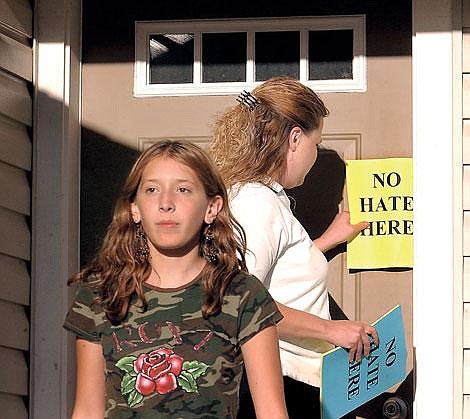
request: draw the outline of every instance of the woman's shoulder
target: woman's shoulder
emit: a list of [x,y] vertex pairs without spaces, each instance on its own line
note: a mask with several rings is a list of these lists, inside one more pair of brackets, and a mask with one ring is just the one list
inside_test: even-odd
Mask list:
[[264,184],[260,182],[249,182],[245,183],[238,183],[234,185],[230,189],[230,195],[232,199],[242,196],[242,197],[256,195],[258,196],[263,195],[271,196],[272,192],[270,188]]
[[273,190],[262,183],[254,182],[241,185],[235,185],[230,192],[230,207],[237,214],[241,212],[242,214],[248,211],[253,218],[257,214],[265,216],[274,213],[282,212],[282,204]]

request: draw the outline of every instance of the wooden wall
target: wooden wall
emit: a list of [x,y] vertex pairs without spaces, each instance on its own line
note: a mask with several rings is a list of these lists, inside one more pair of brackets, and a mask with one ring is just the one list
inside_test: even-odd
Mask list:
[[1,417],[7,419],[18,419],[27,418],[29,345],[30,263],[31,236],[30,232],[31,198],[30,176],[32,155],[31,150],[32,102],[31,92],[33,68],[32,51],[33,12],[29,0],[0,0],[0,320],[0,395]]

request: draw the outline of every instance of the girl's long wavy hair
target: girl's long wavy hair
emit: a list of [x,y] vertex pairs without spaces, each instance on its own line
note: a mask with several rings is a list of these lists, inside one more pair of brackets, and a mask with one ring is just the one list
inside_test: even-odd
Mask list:
[[307,134],[318,128],[323,117],[327,116],[329,112],[323,102],[314,91],[304,85],[297,80],[287,77],[276,77],[266,81],[254,89],[252,93],[260,104],[251,110],[241,102],[228,110],[217,119],[214,124],[213,140],[209,147],[209,151],[220,171],[227,187],[231,188],[235,183],[260,182],[268,185],[272,180],[280,181],[284,172],[288,147],[288,137],[292,128],[298,126]]
[[[136,294],[144,311],[147,307],[142,284],[149,278],[152,269],[149,260],[141,261],[135,257],[134,244],[136,238],[137,224],[132,220],[131,205],[135,199],[145,167],[154,159],[162,157],[169,158],[187,166],[194,171],[203,185],[207,197],[221,196],[223,200],[223,207],[212,224],[213,238],[212,242],[218,253],[216,260],[207,263],[201,274],[205,295],[202,311],[205,318],[220,311],[226,289],[233,277],[240,271],[246,272],[245,256],[246,246],[245,234],[242,228],[233,217],[229,209],[226,189],[221,177],[205,152],[199,147],[189,142],[164,140],[153,145],[140,155],[130,172],[121,193],[116,202],[113,215],[100,249],[92,261],[79,272],[69,279],[69,283],[82,282],[89,284],[98,290],[98,296],[96,302],[102,305],[109,320],[116,326],[126,317],[132,297]],[[203,257],[204,239],[207,226],[202,219],[199,247],[199,255]]]

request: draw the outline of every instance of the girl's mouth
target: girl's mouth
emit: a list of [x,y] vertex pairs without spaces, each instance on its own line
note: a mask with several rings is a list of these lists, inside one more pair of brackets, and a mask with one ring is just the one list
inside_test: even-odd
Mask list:
[[176,227],[177,225],[178,224],[174,221],[169,221],[170,220],[166,221],[162,221],[157,223],[158,226],[163,227]]

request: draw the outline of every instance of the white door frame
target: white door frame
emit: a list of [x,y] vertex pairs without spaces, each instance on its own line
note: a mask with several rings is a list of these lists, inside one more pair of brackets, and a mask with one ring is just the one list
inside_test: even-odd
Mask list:
[[[454,307],[454,283],[461,283],[461,278],[455,270],[454,262],[458,256],[459,250],[454,241],[455,233],[462,224],[462,215],[458,216],[454,206],[454,176],[461,176],[462,165],[454,165],[454,126],[459,123],[455,116],[459,109],[454,109],[454,80],[453,31],[455,4],[454,0],[413,0],[413,147],[414,169],[414,222],[413,325],[414,345],[416,349],[416,396],[414,406],[415,417],[420,419],[437,418],[461,418],[462,410],[454,407],[454,399],[462,396],[454,385]],[[461,137],[455,139],[456,143],[461,141]]]
[[35,64],[34,92],[32,219],[31,311],[30,372],[30,395],[29,418],[34,419],[69,418],[74,385],[70,382],[73,365],[73,341],[61,326],[70,300],[70,290],[67,284],[68,276],[77,271],[79,258],[79,167],[80,110],[81,0],[35,0],[34,5],[35,32],[34,37]]

